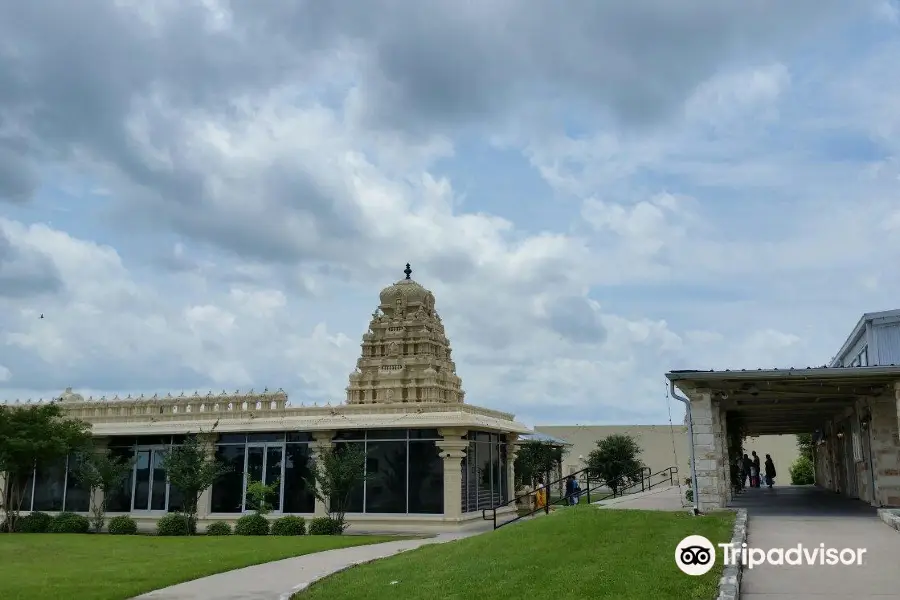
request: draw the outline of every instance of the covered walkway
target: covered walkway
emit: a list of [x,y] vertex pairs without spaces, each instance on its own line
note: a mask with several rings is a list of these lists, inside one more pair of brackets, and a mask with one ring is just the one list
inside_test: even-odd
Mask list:
[[863,548],[867,549],[862,566],[789,566],[764,565],[744,570],[741,598],[745,600],[807,600],[846,599],[863,600],[897,598],[900,593],[900,572],[896,557],[900,551],[900,534],[880,521],[875,508],[863,501],[849,498],[833,491],[813,486],[777,486],[770,490],[766,488],[750,489],[734,496],[728,506],[735,508],[745,508],[748,512],[748,547],[764,549],[796,547],[799,543],[805,548]]

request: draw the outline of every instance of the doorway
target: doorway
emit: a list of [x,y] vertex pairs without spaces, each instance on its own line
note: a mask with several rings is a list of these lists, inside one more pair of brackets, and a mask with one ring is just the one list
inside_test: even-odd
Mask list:
[[165,470],[163,466],[163,457],[169,446],[161,445],[157,446],[139,446],[136,451],[135,469],[132,493],[132,511],[141,512],[154,511],[161,512],[166,511],[168,506],[169,486]]
[[244,480],[243,484],[244,494],[243,512],[252,510],[251,502],[247,495],[247,489],[250,482],[259,481],[266,485],[277,484],[275,492],[267,497],[270,509],[274,512],[281,512],[283,503],[284,457],[284,443],[258,443],[256,444],[248,444],[245,457]]

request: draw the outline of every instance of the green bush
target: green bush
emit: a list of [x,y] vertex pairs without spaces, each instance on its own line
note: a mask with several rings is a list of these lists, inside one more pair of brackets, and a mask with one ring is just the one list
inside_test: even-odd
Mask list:
[[90,520],[85,516],[69,512],[61,512],[53,520],[49,529],[49,533],[63,533],[84,534],[89,532],[90,528]]
[[137,524],[134,519],[126,515],[121,515],[110,518],[107,528],[109,534],[116,535],[133,535],[137,533]]
[[814,467],[812,462],[807,456],[800,456],[795,460],[790,469],[791,485],[809,485],[815,483],[815,476]]
[[309,535],[339,535],[343,533],[343,528],[338,520],[328,517],[317,517],[310,522],[309,529]]
[[19,519],[16,525],[16,531],[19,533],[48,533],[53,523],[53,517],[43,512],[33,512],[28,515]]
[[196,532],[191,530],[189,517],[181,513],[170,513],[160,518],[157,524],[157,535],[162,536],[186,536]]
[[306,531],[305,521],[302,517],[294,516],[285,516],[275,520],[272,524],[271,531],[272,535],[281,536],[293,536],[304,535]]
[[264,536],[269,534],[270,527],[269,522],[266,518],[259,514],[254,513],[240,517],[235,524],[234,532],[236,535],[251,536]]
[[226,522],[222,521],[217,521],[212,523],[207,527],[206,531],[206,535],[215,536],[226,536],[232,534],[232,528],[230,524]]
[[685,497],[687,501],[692,503],[693,501],[693,490],[691,489],[687,489],[685,493]]

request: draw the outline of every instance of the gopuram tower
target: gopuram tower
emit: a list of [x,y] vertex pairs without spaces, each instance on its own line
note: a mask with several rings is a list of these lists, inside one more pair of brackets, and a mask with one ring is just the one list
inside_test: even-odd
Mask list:
[[434,295],[411,278],[412,270],[407,262],[405,272],[405,278],[383,289],[380,294],[380,303],[373,314],[367,332],[363,335],[361,356],[354,371],[350,374],[346,400],[348,404],[421,403],[437,403],[460,404],[464,402],[464,393],[451,356],[451,348],[440,317],[436,312]]

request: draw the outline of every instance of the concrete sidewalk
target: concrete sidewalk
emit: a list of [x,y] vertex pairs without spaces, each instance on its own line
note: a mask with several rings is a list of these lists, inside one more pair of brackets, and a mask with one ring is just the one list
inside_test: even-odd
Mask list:
[[429,544],[449,542],[471,536],[474,532],[440,534],[433,538],[397,541],[326,551],[238,569],[194,580],[138,596],[142,600],[287,600],[293,595],[321,578],[355,565],[390,556]]
[[748,512],[748,547],[764,549],[795,547],[799,544],[811,550],[819,548],[865,548],[864,562],[861,566],[828,565],[800,566],[776,566],[764,565],[743,571],[741,600],[822,600],[835,599],[874,600],[900,597],[900,570],[897,566],[897,556],[900,552],[900,534],[880,521],[874,508],[860,501],[845,498],[833,492],[810,486],[777,486],[770,490],[765,488],[749,489],[732,501],[732,506],[746,508]]

